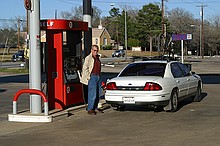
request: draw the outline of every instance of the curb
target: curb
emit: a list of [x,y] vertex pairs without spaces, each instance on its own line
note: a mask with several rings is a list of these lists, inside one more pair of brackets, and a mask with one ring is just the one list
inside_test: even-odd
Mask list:
[[[66,118],[72,115],[74,112],[75,111],[85,108],[86,108],[87,105],[83,104],[85,105],[81,105],[68,108],[64,110],[57,110],[57,109],[49,111],[49,115],[47,116],[46,116],[42,114],[44,113],[40,114],[33,115],[26,111],[18,114],[8,114],[8,121],[13,122],[34,122],[36,123],[51,122],[63,119],[64,118]],[[100,108],[104,110],[110,108],[110,105],[105,102],[105,100],[102,100],[101,104],[100,102]]]

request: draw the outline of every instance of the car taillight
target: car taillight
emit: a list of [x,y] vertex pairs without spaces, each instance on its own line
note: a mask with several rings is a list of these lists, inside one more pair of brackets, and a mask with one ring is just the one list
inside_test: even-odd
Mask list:
[[117,89],[116,84],[115,82],[111,82],[106,85],[106,90],[116,90]]
[[149,91],[155,91],[162,90],[162,88],[159,84],[150,82],[147,82],[145,85],[144,90]]

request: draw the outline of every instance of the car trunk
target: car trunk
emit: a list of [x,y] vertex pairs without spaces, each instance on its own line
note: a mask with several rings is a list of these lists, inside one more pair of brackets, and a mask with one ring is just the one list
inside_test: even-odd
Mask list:
[[114,79],[111,80],[111,82],[115,82],[117,87],[120,87],[118,86],[123,87],[144,87],[147,81],[148,82],[153,82],[157,80],[157,79],[161,79],[163,77],[151,76],[130,76],[128,77],[118,77]]

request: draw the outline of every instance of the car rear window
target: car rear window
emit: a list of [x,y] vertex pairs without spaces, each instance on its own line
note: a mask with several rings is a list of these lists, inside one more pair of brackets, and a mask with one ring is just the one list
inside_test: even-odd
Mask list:
[[134,64],[129,64],[121,73],[119,76],[121,77],[124,76],[159,76],[163,77],[164,75],[166,64],[164,63],[132,63]]

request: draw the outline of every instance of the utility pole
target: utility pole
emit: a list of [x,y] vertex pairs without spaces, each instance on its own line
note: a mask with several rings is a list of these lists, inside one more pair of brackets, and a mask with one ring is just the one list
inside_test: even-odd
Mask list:
[[164,33],[164,0],[162,0],[162,36]]
[[55,11],[55,19],[57,19],[57,8]]
[[17,40],[18,38],[17,46],[19,51],[20,47],[20,23],[21,19],[19,17],[18,19],[18,23],[17,21],[18,25],[18,37]]
[[127,18],[127,14],[126,10],[124,10],[125,14],[125,47],[126,51],[125,56],[125,60],[127,60],[127,20],[126,16]]
[[86,57],[90,52],[92,44],[92,20],[91,22],[92,16],[91,17],[92,13],[92,7],[91,2],[92,4],[91,0],[83,0],[83,20],[84,22],[88,22],[88,31],[85,31],[84,34],[84,57]]
[[163,50],[163,54],[164,54],[164,50],[165,38],[165,34],[164,21],[164,0],[162,0],[162,33],[161,37],[162,35],[161,42],[161,49]]
[[200,12],[201,20],[201,44],[200,57],[201,55],[203,60],[204,56],[204,7],[206,7],[208,6],[203,4],[199,6],[196,6],[201,8]]

